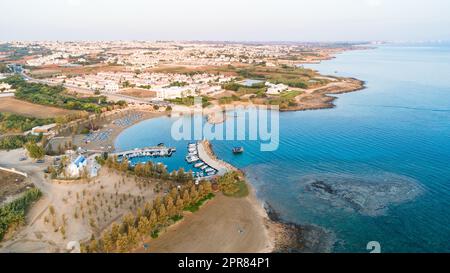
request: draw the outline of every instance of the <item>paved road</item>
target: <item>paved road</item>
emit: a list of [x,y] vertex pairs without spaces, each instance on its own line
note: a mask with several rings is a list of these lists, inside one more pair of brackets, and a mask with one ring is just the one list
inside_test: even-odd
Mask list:
[[45,194],[49,194],[51,191],[51,186],[45,179],[43,170],[45,170],[50,163],[52,159],[47,158],[45,163],[39,164],[34,162],[34,160],[28,159],[24,161],[20,161],[19,159],[24,156],[26,152],[24,148],[7,151],[0,151],[0,166],[7,168],[14,168],[19,171],[24,172],[28,174],[28,176],[35,185],[38,188]]

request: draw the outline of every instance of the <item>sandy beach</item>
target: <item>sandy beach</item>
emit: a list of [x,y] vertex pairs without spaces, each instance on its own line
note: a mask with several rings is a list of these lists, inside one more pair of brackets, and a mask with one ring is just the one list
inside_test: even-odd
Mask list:
[[[239,198],[227,197],[222,194],[218,193],[215,198],[211,200],[206,204],[197,212],[187,214],[181,222],[168,228],[162,235],[156,239],[150,241],[147,252],[161,253],[162,252],[179,252],[196,253],[203,252],[222,253],[227,252],[248,253],[271,252],[273,248],[272,242],[265,224],[265,219],[259,205],[253,195],[243,198]],[[136,252],[145,252],[142,248]]]
[[[155,111],[136,109],[132,109],[116,114],[110,117],[105,121],[98,124],[100,127],[98,133],[104,132],[108,132],[109,136],[101,142],[91,142],[87,143],[83,141],[85,135],[76,135],[74,144],[78,146],[84,148],[88,150],[104,150],[111,151],[115,150],[114,144],[115,140],[120,133],[130,127],[142,121],[163,116],[168,114],[165,112],[159,111]],[[140,114],[139,118],[131,121],[128,124],[122,125],[115,124],[113,121],[126,117],[131,114]],[[112,147],[109,150],[108,147]],[[100,148],[103,147],[103,149]]]

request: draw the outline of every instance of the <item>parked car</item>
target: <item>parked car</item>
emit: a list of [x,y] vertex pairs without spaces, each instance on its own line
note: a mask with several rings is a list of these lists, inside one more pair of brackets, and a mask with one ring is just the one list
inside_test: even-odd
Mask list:
[[42,163],[45,163],[45,160],[44,159],[40,159],[35,162],[40,164]]

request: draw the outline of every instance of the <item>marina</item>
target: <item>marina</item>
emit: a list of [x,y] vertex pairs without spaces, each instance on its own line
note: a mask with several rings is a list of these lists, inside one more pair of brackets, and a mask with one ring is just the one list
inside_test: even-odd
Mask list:
[[172,156],[173,153],[176,152],[176,148],[172,147],[158,146],[155,147],[137,148],[133,150],[124,151],[120,152],[112,153],[113,156],[117,156],[119,159],[125,158],[130,159],[140,157],[168,157]]
[[206,163],[204,157],[200,157],[199,148],[199,143],[189,143],[187,149],[188,147],[188,154],[186,157],[186,161],[190,164],[195,164],[192,166],[196,169],[201,170],[198,172],[194,172],[194,176],[198,178],[201,177],[209,177],[214,176],[218,174],[218,170],[212,167]]

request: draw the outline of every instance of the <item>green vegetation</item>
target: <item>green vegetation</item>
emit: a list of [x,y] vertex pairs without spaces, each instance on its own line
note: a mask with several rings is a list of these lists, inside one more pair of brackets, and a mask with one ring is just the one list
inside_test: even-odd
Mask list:
[[283,66],[275,68],[271,68],[256,66],[250,66],[246,68],[238,70],[237,73],[241,76],[245,78],[250,78],[261,79],[276,84],[282,83],[287,85],[291,87],[301,88],[305,89],[309,87],[308,81],[313,78],[317,74],[312,70],[299,67],[295,67]]
[[[104,96],[94,97],[87,97],[79,98],[67,95],[63,86],[53,86],[37,83],[30,83],[26,81],[19,76],[15,75],[3,80],[17,90],[15,94],[16,98],[43,105],[54,106],[72,110],[82,110],[90,112],[100,113],[111,108],[115,105],[108,102]],[[122,106],[121,103],[117,103],[117,105]]]
[[144,164],[136,164],[134,167],[129,165],[129,163],[126,158],[120,161],[115,157],[108,156],[106,159],[103,157],[97,157],[97,162],[102,165],[123,172],[127,172],[130,174],[140,177],[150,178],[154,178],[174,181],[178,183],[193,183],[193,177],[192,172],[185,172],[183,168],[181,168],[177,171],[172,171],[170,174],[167,170],[162,164],[155,164],[149,161]]
[[183,82],[176,81],[172,82],[169,86],[170,87],[182,87],[188,85],[188,84],[187,82]]
[[44,119],[40,119],[31,117],[27,117],[8,113],[0,113],[0,133],[19,132],[23,132],[31,130],[33,127],[40,126],[47,124],[55,123],[55,119],[51,118]]
[[235,171],[231,172],[229,172],[224,175],[217,180],[220,189],[226,196],[239,197],[244,197],[248,195],[249,193],[248,187],[244,179],[239,172]]
[[226,83],[222,85],[222,88],[226,90],[236,91],[240,90],[238,89],[245,86],[242,85],[234,82],[229,82],[231,83]]
[[0,73],[7,73],[11,72],[9,68],[8,68],[6,64],[2,63],[0,63]]
[[0,150],[10,150],[20,148],[24,146],[26,142],[37,142],[41,141],[42,137],[42,134],[41,134],[37,136],[29,134],[25,136],[23,135],[18,135],[4,136],[0,138]]
[[[195,97],[193,96],[189,96],[187,97],[172,99],[166,100],[172,103],[180,105],[193,106],[195,102]],[[206,107],[210,105],[211,104],[208,97],[204,96],[201,97],[202,103],[202,107]]]
[[81,246],[81,251],[90,253],[97,252],[127,252],[139,246],[142,241],[149,238],[157,238],[160,231],[183,218],[183,209],[198,207],[213,196],[210,182],[203,182],[197,186],[193,182],[178,188],[174,187],[163,197],[156,197],[152,203],[147,202],[142,209],[138,209],[136,214],[129,213],[123,217],[120,224],[115,223],[96,240],[95,236]]
[[184,208],[185,211],[195,212],[199,210],[199,209],[206,201],[211,199],[215,197],[216,196],[212,193],[209,193],[209,194],[197,201],[196,203],[192,204],[189,205]]
[[51,50],[41,47],[36,47],[36,45],[33,45],[33,47],[15,47],[14,45],[7,43],[3,44],[0,44],[0,52],[8,52],[8,54],[4,60],[7,61],[13,61],[18,60],[26,56],[33,55],[45,55],[50,54]]
[[231,95],[233,96],[225,97],[221,97],[219,100],[219,104],[229,104],[233,102],[234,101],[240,101],[240,97],[239,97],[235,95]]
[[29,142],[25,144],[25,148],[26,148],[30,157],[34,159],[40,159],[44,157],[45,155],[45,149],[41,146],[33,142]]
[[286,109],[290,107],[293,107],[297,105],[297,102],[295,101],[295,97],[301,94],[303,92],[294,90],[292,91],[286,91],[281,93],[280,95],[271,97],[268,101],[268,104],[273,105],[279,105],[281,110],[282,109]]
[[0,240],[2,240],[7,231],[16,227],[24,223],[25,221],[25,216],[28,209],[33,202],[39,199],[41,193],[38,189],[34,188],[28,190],[19,198],[1,207],[0,208]]

